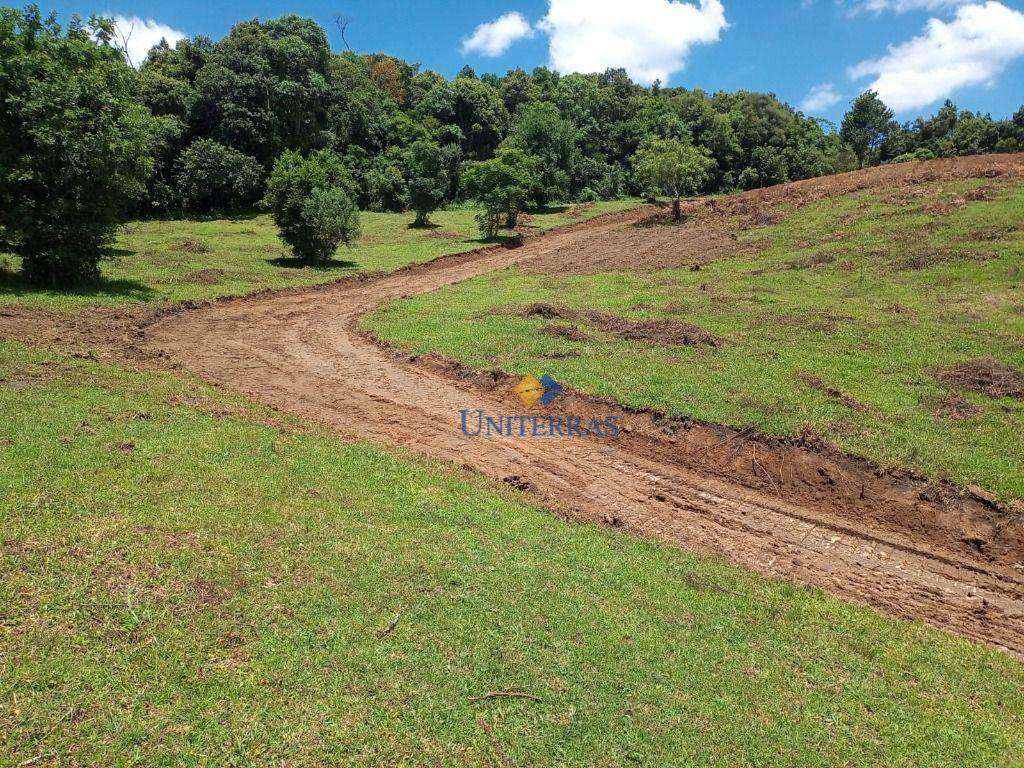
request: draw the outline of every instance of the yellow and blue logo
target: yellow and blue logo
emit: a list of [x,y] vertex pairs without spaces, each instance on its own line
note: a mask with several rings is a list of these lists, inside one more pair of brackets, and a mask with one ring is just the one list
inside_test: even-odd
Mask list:
[[515,393],[527,407],[533,407],[539,403],[544,407],[550,407],[563,392],[562,386],[548,374],[539,379],[532,375],[527,375],[512,389]]

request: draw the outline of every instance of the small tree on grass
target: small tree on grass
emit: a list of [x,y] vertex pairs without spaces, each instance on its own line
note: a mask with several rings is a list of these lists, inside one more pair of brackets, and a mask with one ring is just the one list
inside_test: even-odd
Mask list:
[[88,27],[75,18],[65,31],[51,18],[43,18],[35,6],[22,11],[0,7],[0,229],[23,261],[23,274],[30,280],[58,287],[98,278],[100,260],[130,202],[145,193],[145,183],[153,169],[151,150],[156,126],[153,116],[135,97],[135,76],[119,51],[96,40],[93,33],[110,29],[110,23],[94,19]]
[[673,139],[654,139],[644,143],[638,150],[633,160],[634,170],[639,181],[647,189],[657,193],[670,195],[673,199],[673,216],[676,221],[682,220],[681,196],[697,194],[705,187],[716,164],[704,149],[696,147],[689,143]]
[[482,209],[476,218],[486,239],[494,239],[503,223],[511,229],[517,225],[518,214],[530,198],[538,179],[538,160],[517,149],[503,149],[492,159],[474,164],[463,175],[463,188],[468,196],[478,202]]
[[429,215],[443,203],[449,187],[449,177],[445,156],[440,146],[433,142],[420,140],[413,143],[408,150],[408,184],[410,204],[416,215],[413,226],[427,226],[429,222]]
[[340,244],[350,245],[359,235],[360,225],[351,176],[339,156],[328,150],[320,150],[305,158],[297,152],[287,151],[278,158],[269,180],[265,202],[271,210],[283,241],[290,246],[298,259],[306,264],[317,265],[330,260]]

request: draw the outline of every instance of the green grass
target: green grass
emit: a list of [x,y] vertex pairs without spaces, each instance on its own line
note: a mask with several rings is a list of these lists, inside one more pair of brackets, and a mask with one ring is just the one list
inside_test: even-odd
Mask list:
[[[73,292],[45,290],[26,284],[20,277],[20,259],[0,256],[0,305],[25,305],[69,311],[92,305],[118,305],[127,303],[199,300],[329,282],[353,274],[391,271],[404,266],[482,247],[473,208],[436,212],[432,217],[436,229],[410,229],[412,214],[361,213],[363,235],[352,248],[340,248],[333,262],[321,268],[309,268],[294,264],[269,215],[243,216],[229,219],[148,221],[132,223],[123,229],[109,258],[102,263],[103,281]],[[541,231],[636,206],[636,199],[596,203],[579,209],[561,205],[533,215],[530,227]],[[193,252],[197,244],[204,252]]]
[[[589,526],[571,525],[525,504],[515,493],[450,470],[350,444],[196,383],[162,375],[132,373],[0,343],[0,642],[0,764],[163,765],[494,765],[1021,766],[1024,753],[1024,667],[998,653],[920,626],[890,620],[819,593],[764,579],[663,546]],[[469,701],[492,689],[528,691],[543,700]],[[402,613],[390,635],[378,634]]]
[[[742,238],[763,244],[765,251],[717,261],[698,272],[678,268],[649,274],[611,273],[589,276],[529,275],[515,269],[388,305],[366,321],[367,327],[386,340],[423,352],[435,351],[477,368],[499,368],[514,373],[548,373],[569,386],[635,406],[737,426],[752,425],[767,434],[787,436],[810,429],[846,451],[891,467],[908,468],[966,485],[978,484],[1006,498],[1024,498],[1024,402],[972,392],[958,393],[980,411],[961,422],[934,415],[939,402],[953,391],[933,379],[935,367],[988,356],[1020,368],[1024,361],[1024,187],[973,181],[925,188],[927,199],[883,191],[850,195],[801,208],[774,226],[748,231]],[[725,338],[722,349],[670,347],[627,342],[597,333],[593,342],[578,343],[536,333],[545,322],[494,311],[534,302],[604,310],[632,318],[669,318],[698,324]],[[813,374],[864,404],[862,412],[805,385],[798,374]],[[929,213],[932,203],[947,204],[983,184],[991,188],[992,199],[954,205],[949,213]],[[556,361],[550,353],[579,353]]]

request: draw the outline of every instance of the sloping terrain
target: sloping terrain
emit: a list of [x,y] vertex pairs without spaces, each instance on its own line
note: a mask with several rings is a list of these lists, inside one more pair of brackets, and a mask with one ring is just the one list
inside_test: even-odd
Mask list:
[[[573,518],[603,523],[720,556],[759,572],[819,587],[898,616],[917,619],[1024,656],[1024,576],[1020,569],[1020,522],[984,501],[908,478],[895,478],[841,456],[784,444],[766,454],[764,442],[742,440],[727,432],[717,441],[698,431],[708,457],[728,451],[717,473],[692,462],[693,446],[651,415],[617,411],[614,405],[581,397],[565,400],[560,407],[585,413],[619,412],[629,428],[615,440],[474,438],[460,431],[460,412],[517,413],[508,382],[499,376],[475,377],[443,364],[430,364],[387,352],[357,328],[361,317],[390,300],[428,292],[514,265],[557,264],[637,234],[635,222],[651,213],[621,214],[529,241],[519,249],[494,249],[444,259],[373,280],[342,283],[309,291],[227,302],[172,316],[150,325],[135,342],[152,354],[167,355],[205,378],[291,412],[325,422],[344,434],[402,446],[429,456],[455,462],[534,492],[553,508]],[[1019,178],[1024,164],[1019,156],[881,170],[895,178],[946,173],[952,178]],[[778,199],[794,203],[875,182],[870,172],[744,196],[740,200]],[[952,530],[977,529],[979,546],[950,534]],[[730,471],[735,464],[746,464],[756,483]],[[683,238],[686,230],[662,228],[658,237]],[[786,468],[795,469],[796,482],[787,482]]]
[[1024,666],[988,648],[704,558],[600,528],[566,523],[527,503],[523,495],[477,476],[356,442],[182,376],[132,371],[0,342],[0,733],[0,765],[202,765],[489,766],[755,765],[764,767],[1014,765],[1024,746]]

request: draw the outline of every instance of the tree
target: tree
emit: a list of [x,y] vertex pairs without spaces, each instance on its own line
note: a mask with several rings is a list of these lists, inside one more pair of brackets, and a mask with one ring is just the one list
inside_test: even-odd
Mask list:
[[556,106],[546,102],[538,102],[525,107],[506,144],[518,148],[540,160],[540,172],[534,198],[542,206],[555,201],[569,200],[569,185],[574,163],[575,132],[571,123],[561,117]]
[[271,210],[283,241],[291,246],[297,258],[306,264],[317,265],[330,260],[340,243],[351,244],[359,234],[360,228],[358,210],[354,201],[354,184],[340,157],[330,150],[318,150],[305,159],[298,152],[290,151],[283,153],[276,163],[269,180],[265,202]]
[[644,143],[635,155],[633,162],[635,173],[646,188],[673,197],[673,216],[677,222],[682,218],[680,199],[682,195],[696,194],[705,186],[715,165],[714,161],[705,150],[684,142],[672,139],[653,139]]
[[200,139],[189,146],[181,155],[178,161],[178,191],[182,207],[188,211],[203,213],[218,211],[241,210],[252,206],[262,196],[264,171],[256,159],[209,139]]
[[57,287],[98,278],[103,248],[109,244],[130,202],[144,194],[146,181],[153,169],[151,151],[156,125],[150,112],[135,99],[135,72],[129,68],[119,51],[96,40],[92,32],[105,24],[96,18],[87,26],[75,17],[65,32],[52,17],[44,19],[33,5],[24,11],[0,8],[0,199],[0,228],[23,260],[23,273],[28,279]]
[[325,146],[327,142],[327,113],[332,100],[329,86],[331,53],[325,31],[315,21],[295,16],[286,16],[263,23],[256,20],[239,23],[206,54],[203,66],[195,73],[195,87],[198,95],[195,107],[195,127],[200,136],[211,138],[255,157],[267,167],[285,149],[306,150]]
[[499,151],[493,159],[476,163],[465,172],[462,180],[465,193],[480,205],[482,210],[477,217],[483,236],[487,239],[494,239],[503,222],[509,229],[516,226],[518,213],[530,198],[531,192],[536,187],[539,165],[537,159],[529,156],[521,150],[509,148]]
[[894,113],[882,101],[876,92],[869,90],[860,95],[854,102],[842,121],[840,135],[853,149],[858,159],[861,168],[866,167],[873,158],[873,154],[885,141],[889,135],[899,127],[894,118]]
[[445,156],[440,146],[433,142],[419,140],[409,148],[408,176],[409,202],[416,214],[414,226],[425,226],[429,224],[429,215],[443,203],[449,187],[449,179]]
[[365,186],[365,199],[369,210],[381,212],[399,212],[407,209],[409,200],[409,190],[404,168],[406,161],[406,152],[397,148],[390,148],[375,159],[371,167],[360,174]]

